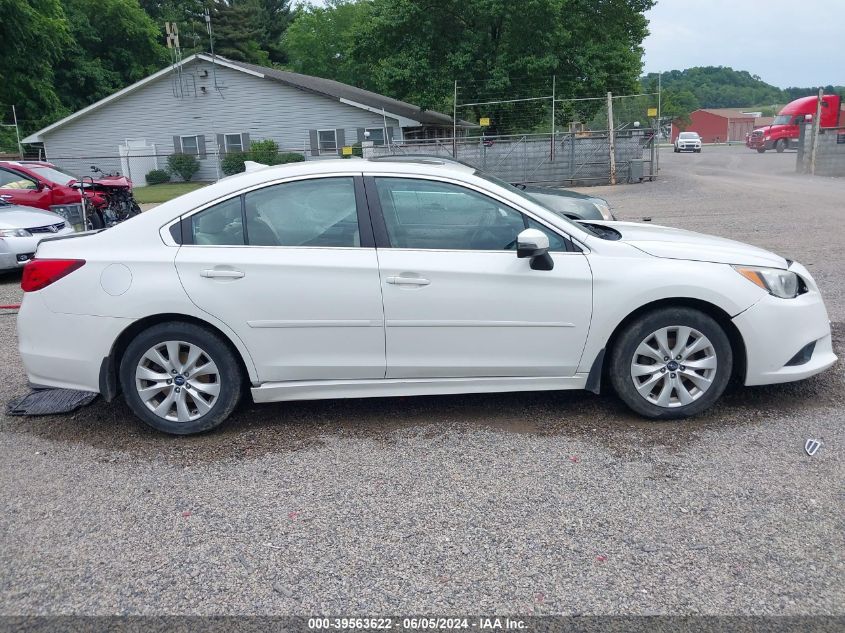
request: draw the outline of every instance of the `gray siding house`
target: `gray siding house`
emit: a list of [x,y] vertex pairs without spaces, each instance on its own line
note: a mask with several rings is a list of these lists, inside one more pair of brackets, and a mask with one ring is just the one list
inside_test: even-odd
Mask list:
[[73,173],[87,175],[92,164],[105,171],[119,171],[140,185],[145,183],[144,175],[152,169],[166,167],[167,156],[175,152],[194,153],[202,164],[196,180],[213,180],[222,176],[219,160],[223,154],[248,148],[251,140],[273,139],[282,150],[303,153],[307,159],[338,158],[343,146],[371,140],[376,146],[410,139],[452,136],[452,117],[334,81],[239,62],[198,53],[160,71],[23,139],[24,144],[42,143],[45,158]]

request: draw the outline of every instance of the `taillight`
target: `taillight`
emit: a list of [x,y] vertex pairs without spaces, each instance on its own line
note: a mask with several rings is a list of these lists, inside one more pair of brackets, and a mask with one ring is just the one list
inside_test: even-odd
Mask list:
[[21,285],[24,292],[33,292],[42,289],[83,266],[86,262],[80,259],[36,259],[32,260],[24,266]]

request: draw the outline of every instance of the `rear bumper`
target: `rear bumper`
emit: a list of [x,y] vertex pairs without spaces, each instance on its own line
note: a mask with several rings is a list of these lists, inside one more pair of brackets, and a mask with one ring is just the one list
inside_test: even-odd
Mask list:
[[19,350],[29,381],[34,385],[65,388],[95,392],[100,392],[100,369],[103,359],[110,354],[112,345],[121,332],[131,323],[132,319],[54,313],[50,310],[37,292],[24,294],[17,322]]
[[[781,299],[768,295],[759,302],[733,319],[745,343],[747,355],[745,385],[774,384],[800,380],[817,374],[831,367],[837,359],[833,352],[829,319],[820,294],[812,288],[809,292],[794,299]],[[814,343],[811,354],[804,356],[798,354]]]

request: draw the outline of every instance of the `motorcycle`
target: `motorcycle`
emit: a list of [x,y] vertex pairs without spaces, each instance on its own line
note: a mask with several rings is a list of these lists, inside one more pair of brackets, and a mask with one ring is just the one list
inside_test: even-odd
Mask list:
[[104,172],[95,165],[91,165],[91,171],[99,176],[84,176],[74,186],[80,190],[87,220],[87,228],[92,231],[113,226],[140,213],[140,208],[132,193],[132,181],[116,172],[112,173]]

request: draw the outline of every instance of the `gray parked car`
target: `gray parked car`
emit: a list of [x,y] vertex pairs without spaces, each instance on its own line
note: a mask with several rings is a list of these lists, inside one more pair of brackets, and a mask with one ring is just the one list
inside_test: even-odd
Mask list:
[[[608,203],[604,198],[582,194],[571,190],[522,184],[518,183],[511,183],[541,204],[558,214],[574,220],[615,220]],[[434,155],[416,154],[392,155],[374,157],[369,159],[373,161],[426,163],[441,164],[455,164],[466,165],[468,164],[451,158]],[[485,175],[489,178],[499,180],[489,175]]]
[[39,242],[47,237],[75,232],[65,218],[55,213],[37,208],[11,204],[0,200],[0,271],[14,270],[23,266],[33,257]]

